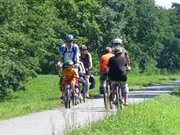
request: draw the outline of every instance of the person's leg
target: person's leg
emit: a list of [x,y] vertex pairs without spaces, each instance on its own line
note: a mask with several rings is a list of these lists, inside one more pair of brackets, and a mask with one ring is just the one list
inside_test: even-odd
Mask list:
[[100,90],[99,88],[100,94],[104,94],[104,91],[106,87],[106,78],[107,78],[105,73],[101,72],[100,75]]
[[127,82],[123,82],[121,87],[122,91],[122,95],[124,100],[124,105],[128,105],[128,91],[129,93],[128,83]]
[[82,93],[85,94],[87,93],[88,87],[88,83],[86,79],[82,77],[81,76],[80,80],[82,84]]
[[110,106],[111,110],[113,108],[113,104],[115,95],[115,88],[116,90],[115,82],[111,81],[110,84],[110,97],[109,95]]
[[75,78],[71,81],[72,91],[74,94],[77,94],[76,83],[76,79]]
[[90,87],[89,77],[91,76],[87,75],[85,77],[87,84],[88,88],[87,86],[87,91],[86,96],[89,97],[89,85]]

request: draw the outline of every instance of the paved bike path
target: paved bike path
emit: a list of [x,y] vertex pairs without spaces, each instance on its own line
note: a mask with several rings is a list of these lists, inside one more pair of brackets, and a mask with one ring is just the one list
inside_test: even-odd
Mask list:
[[[58,108],[46,111],[39,112],[24,116],[14,118],[7,120],[0,121],[0,135],[53,135],[54,132],[55,134],[56,135],[61,135],[66,129],[70,129],[95,121],[102,119],[108,114],[110,114],[115,113],[115,109],[109,113],[105,112],[103,101],[103,97],[100,97],[100,98],[88,100],[87,103],[81,104],[67,110],[63,108]],[[129,94],[129,102],[132,103],[137,103],[142,102],[145,100],[150,99],[155,96],[162,95],[166,95],[174,89],[179,87],[180,89],[180,81],[177,81],[169,83],[148,87],[143,88],[133,91],[132,90]]]

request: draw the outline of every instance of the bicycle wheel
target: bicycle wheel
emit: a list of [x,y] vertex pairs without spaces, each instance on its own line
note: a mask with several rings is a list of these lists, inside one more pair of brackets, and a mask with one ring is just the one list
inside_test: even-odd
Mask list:
[[120,86],[118,90],[119,92],[118,91],[119,97],[120,109],[122,109],[123,105],[123,100],[121,87],[120,89]]
[[104,90],[104,95],[103,93],[104,97],[104,105],[106,110],[108,110],[110,107],[110,103],[109,99],[110,93],[110,86],[108,81],[106,79],[106,86]]
[[116,106],[118,110],[121,108],[120,99],[119,88],[117,84],[116,89]]
[[64,97],[64,102],[65,108],[71,108],[71,96],[68,91],[67,91]]

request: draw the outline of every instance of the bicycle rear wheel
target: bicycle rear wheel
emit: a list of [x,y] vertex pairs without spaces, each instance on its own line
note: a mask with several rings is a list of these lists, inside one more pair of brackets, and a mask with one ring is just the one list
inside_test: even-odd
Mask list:
[[64,102],[65,108],[71,108],[71,97],[67,91],[64,97]]
[[116,106],[119,111],[120,108],[120,101],[119,88],[120,87],[116,86]]
[[109,99],[110,93],[110,86],[108,81],[106,81],[106,86],[104,90],[104,95],[103,93],[104,97],[104,105],[106,110],[108,110],[110,107],[110,103]]

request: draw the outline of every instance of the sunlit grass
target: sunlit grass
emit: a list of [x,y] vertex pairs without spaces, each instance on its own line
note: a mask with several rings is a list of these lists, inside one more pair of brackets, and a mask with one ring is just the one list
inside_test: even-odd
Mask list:
[[[39,75],[38,77],[28,82],[25,86],[25,90],[19,91],[14,93],[4,101],[0,101],[0,119],[3,119],[13,117],[30,113],[48,109],[50,108],[57,107],[61,105],[59,99],[60,92],[59,89],[59,79],[57,75]],[[140,75],[129,74],[129,86],[131,87],[138,86],[146,86],[151,84],[165,82],[180,79],[180,74],[172,75],[146,75],[138,74]],[[97,77],[96,80],[96,88],[90,91],[91,98],[92,97],[100,96],[99,95],[99,77]]]
[[58,83],[58,77],[54,75],[41,75],[36,78],[28,82],[25,87],[25,90],[16,92],[12,94],[10,98],[2,102],[0,102],[0,119],[8,118],[11,117],[25,114],[37,111],[54,107],[57,107],[59,104],[59,99],[58,101],[59,96]]
[[115,115],[110,116],[101,121],[98,122],[90,125],[82,129],[76,130],[69,133],[67,134],[70,135],[105,135],[103,134],[110,135],[179,135],[180,131],[180,125],[179,127],[180,121],[180,98],[173,96],[164,96],[160,97],[156,97],[154,100],[145,101],[144,103],[138,104],[133,104],[119,112]]

